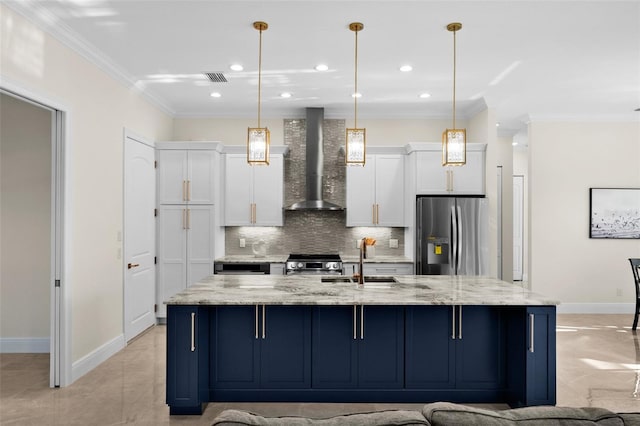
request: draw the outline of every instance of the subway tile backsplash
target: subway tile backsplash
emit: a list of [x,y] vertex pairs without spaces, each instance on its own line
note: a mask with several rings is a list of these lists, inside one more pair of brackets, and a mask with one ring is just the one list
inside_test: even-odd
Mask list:
[[[376,246],[376,255],[387,255],[400,256],[404,254],[404,228],[364,227],[346,228],[346,211],[284,211],[284,227],[226,227],[225,244],[226,255],[253,255],[252,246],[255,242],[264,241],[267,254],[276,255],[294,253],[338,253],[349,256],[358,254],[356,241],[365,236],[375,238],[378,242]],[[324,153],[324,170],[323,199],[345,207],[346,199],[346,173],[344,163],[344,153],[339,150],[344,143],[345,131],[345,120],[325,119],[323,125]],[[284,119],[284,144],[290,147],[284,162],[284,175],[285,207],[305,198],[306,127],[304,119]],[[389,248],[389,239],[398,239],[398,248]],[[245,239],[246,247],[240,248],[239,239]]]

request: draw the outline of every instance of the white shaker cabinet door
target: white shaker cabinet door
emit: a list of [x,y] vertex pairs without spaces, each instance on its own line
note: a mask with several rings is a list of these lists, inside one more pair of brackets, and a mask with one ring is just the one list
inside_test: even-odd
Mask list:
[[187,206],[181,205],[162,205],[159,210],[158,223],[158,275],[157,279],[158,287],[158,316],[166,317],[166,307],[163,302],[175,294],[186,288],[187,255]]
[[210,150],[192,150],[188,152],[188,160],[187,197],[189,204],[214,204],[215,191],[214,188],[216,168],[215,167],[215,152]]
[[376,202],[376,224],[380,226],[399,227],[405,226],[404,219],[404,155],[376,155],[376,163],[375,192]]
[[188,206],[187,215],[187,272],[186,279],[187,287],[195,283],[208,276],[213,274],[214,246],[213,238],[214,232],[214,210],[213,206],[202,205]]
[[485,151],[470,151],[468,150],[466,154],[466,164],[463,166],[452,167],[452,179],[451,186],[452,192],[459,194],[484,194],[484,182],[485,178],[484,163]]
[[283,182],[284,176],[283,161],[283,157],[271,155],[269,166],[259,165],[253,166],[253,192],[254,214],[254,225],[261,226],[283,226]]
[[246,155],[238,154],[226,154],[226,161],[225,184],[225,204],[224,202],[225,215],[224,220],[225,226],[244,226],[252,224],[253,183],[253,179],[251,166],[247,165]]
[[367,154],[365,166],[347,166],[346,171],[346,218],[347,226],[373,226],[375,218],[375,189],[376,180],[375,175],[375,157]]
[[448,177],[447,173],[450,168],[442,166],[442,153],[439,151],[425,151],[416,153],[417,194],[425,194],[429,195],[436,194],[449,194],[447,182]]
[[186,150],[158,150],[158,166],[157,170],[158,176],[158,204],[183,204],[187,202],[187,182],[188,178],[187,169],[188,155]]

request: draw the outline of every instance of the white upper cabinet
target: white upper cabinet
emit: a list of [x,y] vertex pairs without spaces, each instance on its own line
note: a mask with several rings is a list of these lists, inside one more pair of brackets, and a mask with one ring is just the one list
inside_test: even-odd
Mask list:
[[349,166],[346,171],[347,189],[346,211],[347,215],[347,226],[376,226],[405,227],[404,203],[404,166],[405,156],[394,154],[371,154],[366,157],[365,167]]
[[168,150],[160,149],[158,153],[158,175],[159,179],[158,198],[159,204],[214,204],[215,194],[215,158],[216,152],[211,150],[186,150],[172,149]]
[[421,195],[446,194],[484,195],[485,191],[485,144],[467,144],[466,165],[442,167],[442,153],[440,144],[430,143],[412,145],[412,147],[421,146],[410,154],[413,162],[415,160],[416,193]]
[[246,154],[226,154],[225,173],[225,201],[224,205],[225,215],[224,226],[283,226],[283,194],[284,162],[283,155],[271,153],[270,158],[270,164],[250,166],[247,162]]

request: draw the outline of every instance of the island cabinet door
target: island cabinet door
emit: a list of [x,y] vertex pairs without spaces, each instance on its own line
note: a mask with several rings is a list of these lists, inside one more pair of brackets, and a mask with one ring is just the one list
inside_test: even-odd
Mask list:
[[259,387],[260,380],[259,369],[259,352],[260,342],[259,323],[261,306],[217,306],[212,310],[210,317],[211,343],[212,347],[210,363],[210,384],[213,389],[255,389]]
[[312,329],[312,387],[319,389],[348,389],[357,387],[357,364],[358,322],[359,306],[317,306],[313,308]]
[[261,388],[274,389],[302,389],[311,387],[311,308],[304,306],[265,306],[261,321],[261,332],[260,337],[261,349],[260,354]]
[[358,338],[358,387],[362,389],[395,389],[404,387],[404,308],[392,306],[374,306],[360,305],[360,312]]
[[454,321],[455,308],[451,306],[410,306],[405,308],[406,315],[405,324],[406,348],[405,353],[405,387],[416,389],[449,389],[455,387],[455,338]]
[[556,309],[554,305],[547,307],[528,307],[526,314],[527,327],[526,377],[526,405],[555,405],[556,401],[556,343],[555,339],[556,333]]
[[208,401],[207,387],[208,367],[207,360],[208,352],[208,310],[193,306],[183,306],[169,305],[167,323],[167,361],[166,398],[171,414],[201,414],[204,402]]
[[501,389],[506,386],[506,329],[501,308],[496,306],[457,306],[458,312],[456,316],[456,388],[461,389],[487,389],[492,390]]

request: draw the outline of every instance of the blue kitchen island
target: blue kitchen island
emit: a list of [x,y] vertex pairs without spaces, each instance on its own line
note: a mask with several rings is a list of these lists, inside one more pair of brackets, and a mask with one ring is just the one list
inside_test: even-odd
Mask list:
[[517,285],[485,277],[443,276],[396,276],[393,282],[368,282],[363,285],[349,282],[326,282],[318,275],[278,276],[214,275],[167,300],[167,362],[166,395],[171,414],[201,414],[207,402],[242,401],[333,402],[414,402],[447,401],[467,403],[507,403],[513,406],[555,405],[556,371],[555,338],[556,302]]

